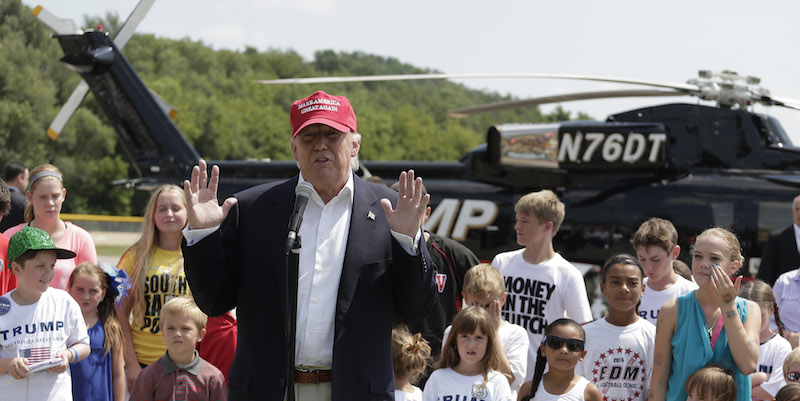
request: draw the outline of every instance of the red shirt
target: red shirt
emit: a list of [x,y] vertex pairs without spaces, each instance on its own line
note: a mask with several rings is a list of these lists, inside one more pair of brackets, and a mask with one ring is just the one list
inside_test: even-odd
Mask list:
[[11,266],[8,263],[8,248],[9,238],[0,233],[0,295],[4,294],[16,288],[17,286],[17,281],[16,277],[11,270]]
[[224,377],[217,368],[200,358],[196,350],[194,361],[182,368],[177,366],[169,357],[167,353],[158,360],[147,367],[139,374],[131,392],[130,401],[226,401],[228,392]]
[[228,374],[233,361],[237,345],[237,336],[238,330],[236,321],[229,312],[217,317],[209,317],[206,327],[206,334],[196,347],[201,358],[218,368],[228,381]]

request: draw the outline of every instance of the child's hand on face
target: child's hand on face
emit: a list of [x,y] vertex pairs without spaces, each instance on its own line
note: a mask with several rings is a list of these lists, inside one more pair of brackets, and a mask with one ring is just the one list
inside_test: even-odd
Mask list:
[[502,320],[501,309],[499,301],[494,300],[487,306],[487,310],[492,318],[495,327],[499,330]]
[[69,363],[71,356],[72,358],[72,353],[68,348],[57,353],[57,357],[59,357],[62,359],[62,363],[60,365],[54,366],[48,369],[49,370],[56,373],[61,373],[65,371],[69,367]]
[[7,369],[8,374],[13,378],[19,380],[26,378],[28,375],[29,371],[27,367],[28,361],[26,358],[16,357],[11,360]]

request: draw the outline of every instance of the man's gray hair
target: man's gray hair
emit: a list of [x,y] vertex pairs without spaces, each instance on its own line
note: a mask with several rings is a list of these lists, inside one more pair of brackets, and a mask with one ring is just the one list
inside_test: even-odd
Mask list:
[[[352,157],[350,161],[351,165],[351,170],[356,171],[359,169],[360,165],[358,154],[355,155],[357,156]],[[355,142],[356,141],[360,142],[362,137],[359,133],[355,132],[351,132],[352,136],[352,137],[351,141]]]

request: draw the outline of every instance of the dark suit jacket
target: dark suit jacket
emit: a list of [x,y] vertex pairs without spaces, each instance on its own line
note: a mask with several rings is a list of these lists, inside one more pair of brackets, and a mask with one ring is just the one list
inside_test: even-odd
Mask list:
[[793,224],[784,229],[772,232],[762,254],[762,258],[757,277],[772,286],[780,275],[784,273],[800,267],[800,256],[794,234]]
[[[186,273],[194,298],[204,312],[214,317],[238,306],[239,328],[238,347],[230,373],[229,400],[283,400],[286,368],[285,307],[285,267],[284,247],[298,178],[286,181],[261,185],[237,194],[238,203],[233,207],[221,228],[191,247],[183,247]],[[417,256],[409,256],[392,237],[380,201],[381,197],[396,201],[397,193],[387,188],[368,183],[355,176],[353,207],[336,308],[333,359],[332,400],[392,400],[394,387],[391,341],[392,322],[395,314],[405,320],[418,319],[426,313],[434,301],[435,273],[424,245]],[[367,217],[370,211],[374,214],[374,220]]]
[[15,188],[12,190],[10,186],[11,198],[11,208],[9,214],[3,217],[0,221],[0,232],[3,232],[9,228],[24,222],[24,210],[27,200],[25,195]]
[[461,308],[461,296],[465,274],[472,267],[481,262],[467,247],[456,241],[430,232],[430,238],[426,243],[428,251],[437,270],[437,302],[421,321],[409,322],[408,326],[411,333],[419,332],[431,345],[433,357],[438,357],[441,351],[443,332]]

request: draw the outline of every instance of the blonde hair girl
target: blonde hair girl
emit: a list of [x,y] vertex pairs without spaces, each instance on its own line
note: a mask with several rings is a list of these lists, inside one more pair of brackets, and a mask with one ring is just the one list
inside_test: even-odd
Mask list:
[[[123,400],[125,396],[125,383],[123,353],[123,338],[120,324],[115,311],[115,299],[119,291],[112,277],[98,265],[87,262],[83,262],[76,267],[70,276],[68,285],[70,295],[79,303],[83,317],[86,323],[91,344],[91,352],[87,358],[71,366],[73,398],[77,400],[90,399]],[[116,277],[116,271],[111,272]]]
[[685,384],[685,388],[688,395],[687,401],[735,401],[737,392],[736,385],[733,374],[729,369],[720,366],[712,365],[700,369],[690,375]]
[[70,275],[77,264],[86,261],[93,263],[97,263],[97,255],[93,239],[87,231],[71,223],[61,220],[60,215],[63,203],[66,197],[66,189],[63,184],[63,178],[61,172],[54,166],[50,164],[45,164],[35,167],[31,172],[27,192],[27,202],[24,213],[25,222],[8,229],[3,233],[9,238],[26,226],[30,226],[44,230],[48,233],[57,247],[67,249],[76,253],[76,257],[72,259],[59,259],[55,266],[55,275],[50,285],[52,287],[67,290],[67,286]]
[[737,297],[741,284],[741,276],[732,281],[731,276],[740,269],[744,260],[739,242],[735,235],[726,229],[717,227],[706,230],[698,236],[691,252],[692,260],[692,272],[699,289],[664,304],[659,312],[654,355],[654,361],[661,361],[654,366],[650,392],[651,401],[684,401],[687,396],[684,385],[690,374],[708,364],[719,365],[733,372],[737,390],[737,401],[751,401],[751,383],[748,375],[754,372],[757,366],[759,350],[759,330],[761,326],[761,315],[757,303]]
[[125,340],[125,369],[128,384],[130,388],[143,367],[156,361],[167,351],[160,330],[160,309],[167,300],[174,296],[188,295],[189,291],[183,268],[183,257],[181,249],[182,230],[187,224],[187,207],[183,191],[180,187],[173,185],[164,185],[153,192],[147,204],[143,218],[139,240],[130,247],[121,258],[118,267],[125,270],[131,281],[131,288],[127,297],[121,301],[117,311]]
[[422,393],[419,388],[413,385],[419,377],[427,368],[430,360],[431,348],[427,341],[423,339],[420,333],[416,333],[412,335],[404,325],[399,325],[392,329],[392,352],[395,382],[396,387],[395,392],[395,398],[397,401],[412,400],[422,400]]

